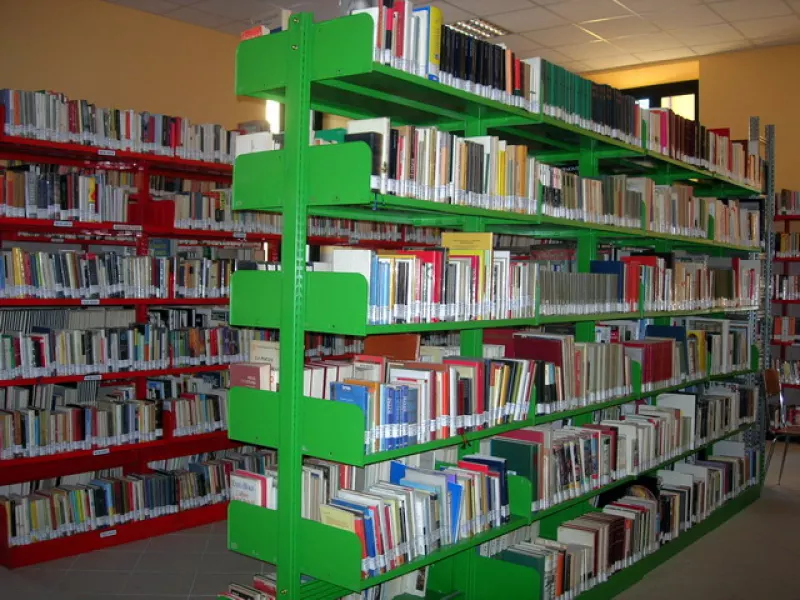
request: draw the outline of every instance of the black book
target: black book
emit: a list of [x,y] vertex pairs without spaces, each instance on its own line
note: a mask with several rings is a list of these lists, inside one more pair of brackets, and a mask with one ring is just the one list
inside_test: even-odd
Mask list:
[[392,128],[390,131],[390,147],[389,156],[388,175],[389,179],[396,180],[398,176],[397,170],[398,162],[398,154],[399,132],[397,129]]
[[381,134],[374,132],[364,132],[360,133],[345,134],[345,142],[365,142],[371,149],[373,158],[372,165],[372,175],[377,176],[381,175],[382,138]]

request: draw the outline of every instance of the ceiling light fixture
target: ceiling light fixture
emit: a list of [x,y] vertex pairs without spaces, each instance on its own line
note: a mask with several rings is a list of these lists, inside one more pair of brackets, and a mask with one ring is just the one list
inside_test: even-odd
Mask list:
[[504,29],[496,25],[482,19],[471,19],[457,22],[449,26],[455,30],[470,36],[482,39],[489,39],[495,37],[502,36],[510,34],[510,31]]

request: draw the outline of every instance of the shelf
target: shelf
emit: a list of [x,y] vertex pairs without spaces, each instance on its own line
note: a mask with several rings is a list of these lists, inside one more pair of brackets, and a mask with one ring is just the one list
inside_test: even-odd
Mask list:
[[776,304],[800,304],[800,299],[789,300],[779,299],[773,299],[769,302]]
[[773,257],[773,262],[785,262],[787,263],[800,262],[800,257],[775,257],[774,259]]
[[[531,418],[420,444],[415,444],[404,448],[371,453],[365,452],[365,415],[359,407],[345,403],[302,396],[296,405],[301,414],[299,435],[302,454],[355,466],[363,466],[446,447],[456,446],[533,425]],[[229,436],[245,443],[280,449],[278,425],[278,410],[285,405],[279,392],[273,392],[235,387],[229,392]]]
[[791,221],[800,220],[800,214],[789,214],[787,215],[775,215],[774,217],[774,221]]
[[104,381],[128,379],[147,377],[156,377],[207,372],[222,371],[228,369],[229,365],[214,365],[196,366],[154,370],[137,370],[109,373],[82,375],[54,376],[32,378],[0,379],[0,387],[69,383],[85,381]]
[[604,600],[614,597],[638,582],[647,574],[670,558],[712,531],[743,510],[758,499],[761,493],[761,485],[755,485],[746,489],[736,497],[726,502],[700,523],[694,525],[688,530],[683,532],[675,539],[662,545],[659,549],[630,566],[615,573],[605,582],[580,595],[580,600]]
[[[607,581],[577,596],[581,600],[605,600],[615,597],[639,581],[647,574],[670,558],[678,553],[740,512],[760,497],[761,487],[757,485],[746,489],[734,498],[726,502],[700,523],[695,524],[688,530],[681,532],[678,537],[661,545],[659,549],[630,566],[620,570],[610,576]],[[508,597],[537,599],[537,590],[541,589],[542,582],[539,572],[533,569],[497,558],[476,557],[474,579],[476,587],[474,596],[475,600],[491,600],[496,598],[497,581],[502,581]]]
[[48,141],[5,135],[0,127],[0,156],[16,160],[37,161],[44,159],[67,159],[94,164],[114,165],[118,167],[125,167],[145,165],[150,168],[152,174],[170,175],[168,174],[200,175],[208,179],[230,179],[232,172],[232,166],[224,163],[198,161],[147,153],[140,153],[124,150],[115,150],[80,144]]
[[[310,101],[313,109],[354,118],[388,116],[396,122],[426,126],[435,125],[450,131],[463,131],[467,120],[479,118],[490,128],[550,145],[559,150],[571,149],[580,150],[582,139],[594,140],[623,153],[625,157],[647,159],[671,171],[677,166],[687,179],[705,178],[744,194],[757,195],[762,190],[655,152],[563,122],[538,112],[531,112],[438,83],[373,61],[374,23],[369,15],[359,14],[311,24],[309,34],[315,41],[309,52],[308,68],[311,85]],[[268,36],[262,36],[238,45],[236,62],[236,93],[241,95],[285,101],[287,83],[290,78],[286,65],[290,60],[292,31],[286,31]],[[281,65],[265,74],[263,64]]]
[[675,457],[666,460],[654,466],[641,471],[635,475],[631,475],[615,480],[604,486],[594,489],[589,492],[562,502],[543,510],[534,511],[532,521],[538,521],[595,497],[614,488],[633,482],[643,475],[654,472],[697,453],[719,442],[750,429],[757,424],[751,423],[740,427],[714,440],[698,446]]
[[145,539],[225,520],[228,503],[223,502],[192,509],[184,510],[174,514],[102,528],[92,531],[21,546],[7,547],[5,536],[0,537],[0,565],[13,569],[106,548],[126,544]]
[[153,461],[233,448],[241,444],[228,439],[227,431],[216,431],[210,433],[190,436],[170,437],[148,442],[111,446],[32,457],[28,457],[0,460],[0,486],[24,481],[46,479],[65,475],[99,470],[119,466],[142,464]]
[[[306,519],[300,519],[298,538],[298,559],[300,572],[313,578],[352,591],[359,591],[416,570],[468,550],[524,526],[530,522],[528,499],[531,494],[531,484],[523,478],[511,475],[508,479],[512,520],[507,524],[445,547],[378,576],[362,579],[361,570],[362,548],[361,543],[355,534]],[[280,511],[236,503],[231,503],[229,518],[229,548],[243,554],[279,565],[277,553],[277,533],[279,525]],[[336,552],[319,553],[320,547],[335,548]]]
[[229,298],[113,298],[91,299],[73,299],[57,298],[51,299],[29,298],[0,298],[0,303],[5,307],[31,307],[64,306],[168,306],[228,305]]

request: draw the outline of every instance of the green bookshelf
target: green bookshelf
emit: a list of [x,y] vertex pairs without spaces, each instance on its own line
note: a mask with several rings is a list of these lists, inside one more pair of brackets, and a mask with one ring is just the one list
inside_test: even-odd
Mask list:
[[[303,396],[304,335],[307,331],[359,336],[388,333],[462,330],[462,354],[480,356],[484,329],[576,322],[576,340],[590,341],[596,320],[654,318],[747,312],[751,309],[656,312],[640,309],[629,313],[537,316],[527,319],[388,325],[368,325],[368,282],[359,274],[306,272],[307,216],[325,216],[482,232],[577,239],[579,270],[587,272],[601,242],[608,240],[663,248],[685,248],[716,255],[758,253],[761,249],[714,242],[712,225],[705,238],[693,238],[542,216],[512,213],[375,194],[370,186],[371,156],[366,143],[308,146],[309,116],[312,109],[354,118],[389,116],[394,123],[433,126],[470,135],[496,134],[510,141],[522,140],[534,155],[553,162],[578,162],[580,174],[595,177],[608,162],[620,161],[659,181],[687,181],[696,186],[697,195],[753,196],[758,190],[713,173],[548,117],[474,95],[373,62],[373,26],[370,17],[362,14],[314,24],[310,14],[295,14],[287,30],[241,43],[236,58],[236,94],[285,102],[286,132],[282,150],[239,156],[234,167],[233,208],[283,213],[282,270],[277,272],[241,271],[232,275],[231,324],[280,330],[281,391],[231,390],[229,404],[230,438],[279,450],[278,511],[232,502],[229,509],[229,549],[277,565],[279,595],[289,600],[339,598],[431,564],[428,597],[494,598],[499,580],[514,598],[537,600],[538,575],[517,566],[479,556],[477,546],[538,520],[545,528],[591,510],[590,499],[608,488],[629,484],[631,476],[539,512],[531,512],[532,484],[520,476],[509,477],[511,521],[501,527],[462,541],[376,577],[361,579],[361,546],[354,534],[301,518],[302,456],[313,456],[361,466],[442,447],[474,444],[482,439],[517,428],[569,418],[585,424],[593,411],[697,384],[751,373],[760,368],[759,351],[754,349],[752,369],[678,384],[661,390],[642,392],[640,371],[635,369],[632,395],[471,433],[464,436],[373,454],[365,454],[363,413],[351,406]],[[729,503],[703,524],[674,542],[591,592],[607,588],[607,598],[625,588],[613,582],[634,580],[698,537],[758,496],[757,487]],[[699,448],[656,466],[653,470],[697,452]]]

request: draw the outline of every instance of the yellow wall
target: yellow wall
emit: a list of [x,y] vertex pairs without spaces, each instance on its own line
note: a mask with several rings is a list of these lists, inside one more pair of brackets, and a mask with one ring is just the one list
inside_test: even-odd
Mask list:
[[790,45],[700,57],[696,60],[587,74],[592,80],[622,88],[635,87],[693,79],[700,79],[700,121],[710,127],[729,127],[735,140],[747,138],[750,116],[761,116],[762,132],[765,124],[774,124],[776,128],[776,169],[777,187],[800,190],[800,147],[796,140],[800,139],[800,80],[797,76],[797,65],[800,61],[800,45]]
[[62,92],[75,99],[81,98],[105,107],[129,108],[186,117],[195,122],[217,123],[230,128],[243,121],[264,118],[264,102],[234,96],[234,59],[238,38],[233,35],[217,32],[97,0],[0,0],[0,88],[45,89]]

